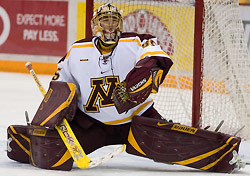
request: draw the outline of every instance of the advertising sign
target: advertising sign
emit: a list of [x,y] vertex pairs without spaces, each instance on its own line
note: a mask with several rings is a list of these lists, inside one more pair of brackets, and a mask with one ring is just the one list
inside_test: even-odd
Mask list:
[[246,4],[250,5],[250,0],[239,0],[239,4],[243,5]]
[[67,34],[68,6],[68,2],[52,1],[23,1],[10,0],[6,1],[0,1],[0,53],[21,54],[43,55],[52,56],[60,56],[64,55],[67,49]]

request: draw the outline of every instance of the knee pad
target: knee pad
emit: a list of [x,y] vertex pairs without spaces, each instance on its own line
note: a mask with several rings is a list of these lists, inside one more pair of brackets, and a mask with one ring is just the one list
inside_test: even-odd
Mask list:
[[38,109],[31,123],[32,125],[37,126],[42,126],[46,127],[53,128],[62,122],[63,118],[66,118],[70,123],[75,115],[75,114],[77,107],[77,97],[75,89],[76,86],[72,83],[61,82],[57,81],[51,81],[50,84],[48,91],[45,96]]
[[30,136],[30,149],[31,153],[30,158],[30,163],[34,166],[45,169],[56,170],[72,170],[73,160],[69,152],[63,142],[58,133],[55,129],[48,129],[41,127],[33,127],[28,130],[28,132]]

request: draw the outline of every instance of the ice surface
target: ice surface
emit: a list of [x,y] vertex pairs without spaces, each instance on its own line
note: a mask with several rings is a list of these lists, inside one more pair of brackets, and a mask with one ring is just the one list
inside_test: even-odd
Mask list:
[[[137,176],[173,176],[183,176],[208,175],[210,176],[225,175],[229,174],[211,173],[198,170],[182,166],[162,164],[154,162],[148,159],[138,157],[123,153],[101,166],[95,168],[84,170],[78,169],[75,164],[71,171],[53,171],[36,168],[28,164],[22,164],[9,159],[6,154],[6,144],[7,136],[6,132],[9,125],[22,125],[26,124],[24,113],[27,110],[31,119],[32,119],[43,97],[34,82],[32,77],[28,74],[21,74],[0,72],[0,122],[0,175],[3,176],[112,176],[126,176],[130,175]],[[90,157],[100,156],[107,153],[112,150],[113,146],[102,148],[90,155]],[[47,90],[51,76],[38,75],[43,85]],[[250,164],[243,169],[234,173],[233,175],[250,175]],[[246,156],[250,156],[250,145],[248,144],[241,148],[242,155]]]

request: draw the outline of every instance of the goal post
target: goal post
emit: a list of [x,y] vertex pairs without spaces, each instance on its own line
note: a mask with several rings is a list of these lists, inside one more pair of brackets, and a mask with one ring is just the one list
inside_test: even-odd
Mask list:
[[[202,89],[202,58],[202,50],[203,52],[202,44],[203,39],[202,34],[203,20],[204,4],[203,0],[195,0],[195,11],[194,30],[194,39],[195,37],[194,44],[193,54],[194,53],[193,59],[194,57],[193,66],[193,75],[192,102],[192,126],[195,127],[198,123],[201,118],[201,105],[202,95],[200,90]],[[202,124],[202,122],[201,125],[197,125],[199,126],[203,125]]]
[[250,139],[250,105],[250,59],[246,43],[244,37],[244,31],[239,12],[239,7],[238,0],[90,0],[94,7],[86,10],[90,17],[96,8],[103,3],[109,2],[115,5],[122,11],[124,32],[149,33],[157,37],[163,50],[170,56],[174,64],[157,94],[152,95],[155,101],[155,107],[164,118],[187,125],[195,126],[200,119],[202,119],[200,126],[203,128],[210,126],[210,130],[215,130],[218,124],[224,119],[225,123],[219,131],[233,135],[244,126],[246,127],[237,134],[244,139]]
[[94,6],[94,0],[86,0],[86,20],[85,18],[86,22],[85,33],[86,38],[91,38],[92,36],[91,24],[91,20],[93,16]]

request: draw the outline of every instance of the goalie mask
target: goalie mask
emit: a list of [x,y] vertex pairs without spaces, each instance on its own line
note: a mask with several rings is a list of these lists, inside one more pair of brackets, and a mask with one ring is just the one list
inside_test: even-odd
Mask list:
[[109,3],[108,3],[101,5],[94,13],[93,17],[91,21],[91,24],[93,35],[98,37],[106,44],[113,44],[117,42],[118,42],[120,36],[122,31],[122,17],[120,13],[116,7]]

